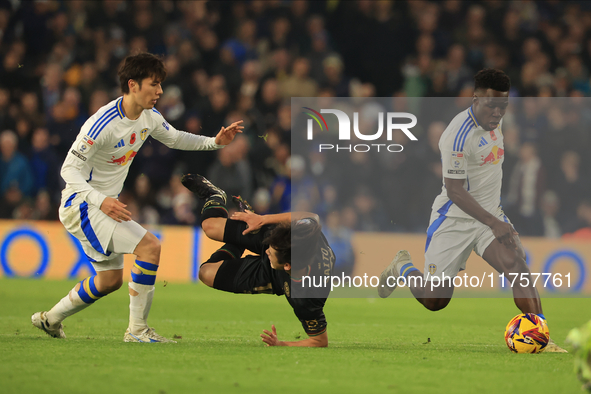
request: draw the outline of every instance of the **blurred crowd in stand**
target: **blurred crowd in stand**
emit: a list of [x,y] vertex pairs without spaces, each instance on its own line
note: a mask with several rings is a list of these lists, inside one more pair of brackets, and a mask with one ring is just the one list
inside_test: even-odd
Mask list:
[[[362,153],[349,155],[347,168],[330,174],[332,182],[319,179],[323,159],[314,153],[291,156],[291,97],[472,97],[473,74],[485,66],[502,69],[512,78],[512,97],[569,97],[581,106],[589,105],[591,56],[591,2],[540,1],[336,1],[276,0],[228,1],[116,0],[102,1],[0,0],[0,218],[55,220],[63,182],[58,172],[68,149],[84,121],[98,109],[120,95],[116,71],[124,56],[146,50],[163,56],[168,73],[157,108],[175,128],[210,136],[236,119],[245,119],[245,133],[220,152],[184,152],[171,150],[151,138],[135,158],[121,198],[128,205],[136,221],[146,224],[199,224],[199,203],[179,182],[183,172],[200,172],[231,194],[245,196],[260,213],[280,212],[299,205],[320,213],[332,244],[344,265],[351,252],[349,239],[353,231],[426,231],[432,201],[442,186],[437,140],[447,124],[435,121],[421,132],[418,143],[383,164]],[[523,99],[506,125],[503,206],[521,234],[559,237],[591,226],[591,211],[589,111],[582,111],[584,119],[570,111],[539,104],[541,99]],[[346,177],[362,176],[367,170],[379,175],[379,181],[349,191]]]

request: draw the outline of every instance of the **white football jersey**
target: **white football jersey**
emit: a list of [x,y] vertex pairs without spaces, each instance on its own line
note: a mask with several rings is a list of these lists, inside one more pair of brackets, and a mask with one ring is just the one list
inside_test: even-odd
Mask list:
[[[502,120],[497,128],[491,131],[485,130],[478,124],[471,107],[456,116],[447,127],[439,141],[439,147],[441,154],[443,178],[464,179],[464,187],[484,209],[492,214],[496,213],[500,206],[502,175],[502,164],[504,160],[504,151],[503,138],[501,130]],[[473,218],[451,202],[448,196],[444,181],[441,194],[435,200],[432,209],[442,215],[450,217]]]
[[224,147],[215,143],[215,138],[195,135],[178,130],[171,126],[156,109],[145,109],[137,120],[130,120],[124,114],[122,107],[123,97],[119,97],[100,109],[84,123],[63,164],[61,174],[67,184],[62,194],[62,202],[72,197],[74,193],[81,194],[85,201],[99,207],[106,196],[116,198],[121,191],[132,161],[147,138],[151,136],[171,148],[186,150],[212,150]]

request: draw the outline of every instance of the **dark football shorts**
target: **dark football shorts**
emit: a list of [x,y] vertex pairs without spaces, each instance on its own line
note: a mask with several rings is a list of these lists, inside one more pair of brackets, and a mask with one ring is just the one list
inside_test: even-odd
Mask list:
[[268,259],[264,257],[265,250],[263,241],[271,226],[265,226],[256,233],[241,234],[247,228],[244,222],[227,219],[224,234],[224,242],[227,246],[228,251],[242,254],[242,250],[246,249],[259,255],[232,258],[228,259],[228,254],[222,254],[214,253],[207,263],[223,261],[217,272],[213,285],[215,289],[236,293],[247,294],[273,294],[280,295],[284,294],[282,287],[273,284],[274,275]]

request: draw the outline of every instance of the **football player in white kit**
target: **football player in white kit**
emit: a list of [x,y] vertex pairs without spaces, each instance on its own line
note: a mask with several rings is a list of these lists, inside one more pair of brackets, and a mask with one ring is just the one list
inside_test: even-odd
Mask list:
[[[500,205],[504,150],[501,122],[509,102],[510,78],[500,70],[484,69],[475,75],[475,88],[472,106],[459,114],[450,122],[439,142],[444,182],[441,194],[434,200],[425,249],[424,275],[413,264],[409,252],[401,249],[387,268],[381,273],[378,292],[381,297],[388,297],[396,287],[396,280],[401,276],[405,277],[415,298],[429,310],[436,311],[445,308],[453,295],[454,287],[451,280],[438,281],[445,276],[453,279],[466,265],[466,261],[473,250],[495,269],[511,279],[510,273],[529,275],[530,271],[526,264],[524,251],[516,231],[503,211]],[[514,285],[513,294],[515,303],[522,313],[534,313],[545,320],[538,292],[530,280],[527,286]],[[546,348],[547,352],[566,352],[551,341]],[[431,286],[431,280],[435,280],[438,286]],[[413,277],[417,280],[407,280]]]
[[63,164],[61,174],[66,183],[59,210],[60,220],[69,232],[79,240],[87,256],[97,273],[79,283],[49,311],[35,313],[32,317],[32,324],[53,337],[65,338],[62,323],[64,319],[86,308],[100,298],[120,288],[123,280],[123,254],[135,254],[136,258],[131,274],[132,279],[129,283],[130,305],[130,315],[129,326],[124,336],[124,342],[174,342],[156,333],[146,322],[152,302],[161,246],[158,238],[133,220],[125,205],[117,200],[133,159],[147,138],[151,136],[171,148],[185,150],[213,150],[222,148],[233,140],[237,132],[241,132],[241,121],[235,122],[227,128],[222,127],[216,137],[205,137],[180,131],[171,126],[154,107],[163,92],[161,84],[166,76],[166,70],[160,58],[147,52],[125,58],[118,74],[123,96],[104,106],[84,123]]

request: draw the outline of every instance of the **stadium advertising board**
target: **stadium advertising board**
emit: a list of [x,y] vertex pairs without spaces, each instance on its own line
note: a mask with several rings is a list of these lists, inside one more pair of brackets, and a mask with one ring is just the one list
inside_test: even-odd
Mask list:
[[[34,222],[0,221],[0,277],[30,277],[44,279],[75,279],[87,277],[93,271],[77,240],[68,234],[59,222]],[[539,291],[549,295],[572,296],[591,296],[591,246],[585,240],[551,240],[534,237],[525,237],[522,241],[527,254],[528,265],[532,273],[540,273],[537,285]],[[391,247],[402,244],[412,255],[422,259],[426,236],[412,234],[354,233],[351,240],[356,255],[355,266],[346,273],[340,270],[338,250],[335,277],[340,279],[340,283],[327,283],[336,288],[346,288],[347,277],[351,278],[351,288],[357,289],[374,290],[363,295],[375,296],[375,277],[379,276],[384,262],[388,262],[392,257]],[[205,261],[221,244],[210,240],[202,235],[201,229],[175,226],[163,226],[153,230],[162,241],[162,254],[158,280],[172,282],[196,282],[200,262]],[[457,282],[457,295],[476,296],[480,295],[509,296],[510,283],[514,278],[502,278],[476,255],[472,254],[467,263],[467,268],[458,275],[462,283]],[[134,256],[128,254],[125,258],[124,277],[128,279]],[[399,297],[410,297],[409,291],[400,291],[392,293]],[[333,296],[354,296],[360,293],[337,292]]]

